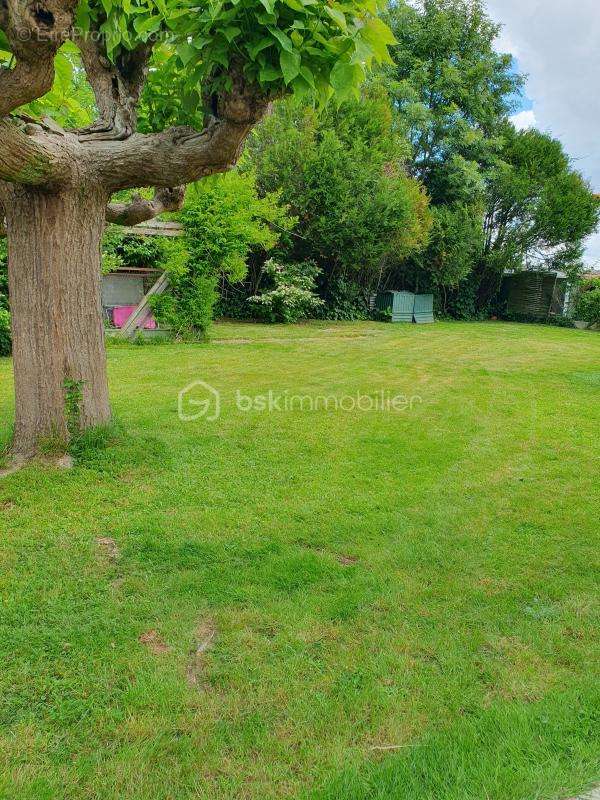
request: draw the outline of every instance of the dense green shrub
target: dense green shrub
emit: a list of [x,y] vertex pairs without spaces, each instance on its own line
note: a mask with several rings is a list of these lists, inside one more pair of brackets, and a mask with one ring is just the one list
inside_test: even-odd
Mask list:
[[234,287],[228,286],[226,293],[221,292],[214,309],[214,318],[225,318],[237,320],[252,320],[256,318],[252,316],[255,312],[255,309],[251,308],[248,303],[248,296],[245,284],[238,287]]
[[407,174],[403,165],[409,150],[405,139],[397,130],[388,94],[380,85],[367,87],[361,100],[344,103],[338,108],[330,106],[319,115],[311,105],[293,99],[280,103],[256,130],[249,141],[246,161],[256,172],[259,189],[262,193],[277,189],[298,219],[298,225],[282,252],[282,259],[291,262],[314,261],[322,271],[320,290],[324,299],[330,291],[328,283],[343,279],[364,287],[373,285],[400,259],[421,248],[426,241],[430,224],[428,200],[419,183]]
[[150,305],[156,319],[161,323],[171,329],[176,336],[186,336],[201,337],[206,333],[213,319],[213,308],[217,300],[216,279],[211,277],[187,275],[185,279],[178,281],[173,288],[175,293],[159,295],[150,298]]
[[263,273],[267,284],[267,289],[258,295],[250,297],[248,301],[256,310],[256,317],[270,323],[293,323],[312,315],[319,307],[323,306],[323,302],[315,293],[315,284],[319,269],[314,263],[308,262],[297,264],[281,264],[271,258],[265,265]]
[[590,325],[600,325],[600,278],[592,278],[583,283],[576,307],[575,316],[576,319],[586,322]]
[[180,240],[163,242],[164,268],[169,272],[171,287],[169,293],[152,299],[152,309],[158,321],[170,327],[180,336],[203,336],[210,325],[219,293],[219,286],[239,283],[246,278],[248,258],[252,251],[266,253],[276,245],[281,231],[289,231],[295,223],[281,204],[277,193],[270,193],[260,199],[257,194],[254,175],[231,172],[202,182],[191,188],[184,208],[179,217],[185,229],[185,236]]
[[432,206],[431,211],[433,221],[428,244],[424,249],[403,262],[390,275],[387,285],[421,293],[432,292],[437,299],[438,310],[442,315],[463,319],[472,319],[477,315],[476,288],[470,279],[473,268],[483,248],[483,209],[473,204],[455,203],[451,204]]
[[10,316],[9,312],[4,309],[0,309],[0,356],[8,356],[11,352],[11,339]]
[[160,237],[143,236],[125,233],[118,226],[109,226],[103,239],[102,256],[102,270],[104,274],[112,272],[124,267],[161,267],[166,259],[165,246],[165,241]]
[[453,287],[437,286],[434,292],[436,316],[460,320],[474,320],[483,319],[489,316],[489,310],[480,308],[478,304],[478,283],[474,275],[471,273]]
[[323,295],[323,306],[316,309],[314,316],[321,319],[327,319],[337,321],[356,321],[368,319],[370,315],[364,288],[350,278],[338,277],[331,279],[324,288]]

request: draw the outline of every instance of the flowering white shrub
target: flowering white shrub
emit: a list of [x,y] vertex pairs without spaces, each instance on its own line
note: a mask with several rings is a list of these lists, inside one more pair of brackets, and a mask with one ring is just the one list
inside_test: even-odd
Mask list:
[[268,322],[292,323],[307,317],[318,308],[323,306],[323,301],[315,295],[315,281],[320,269],[312,262],[307,262],[283,265],[270,258],[264,265],[263,274],[272,288],[260,294],[249,298],[248,302],[252,303],[261,318]]

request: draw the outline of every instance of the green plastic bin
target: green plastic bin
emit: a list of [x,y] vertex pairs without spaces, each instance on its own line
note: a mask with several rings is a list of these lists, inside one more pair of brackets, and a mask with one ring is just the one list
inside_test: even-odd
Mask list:
[[414,299],[414,307],[413,312],[414,322],[419,324],[430,323],[434,323],[433,302],[434,299],[432,294],[427,295],[416,295]]
[[391,309],[392,317],[392,322],[413,322],[415,295],[409,292],[386,291],[378,294],[375,303],[377,310],[384,312]]

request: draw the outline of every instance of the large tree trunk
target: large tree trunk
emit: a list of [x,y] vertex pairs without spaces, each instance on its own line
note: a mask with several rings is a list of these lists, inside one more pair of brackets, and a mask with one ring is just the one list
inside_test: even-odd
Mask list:
[[13,455],[18,458],[28,458],[39,452],[47,440],[66,444],[75,431],[107,423],[110,417],[100,293],[101,245],[107,199],[105,192],[97,187],[87,185],[57,192],[14,185],[9,188],[5,203],[9,251],[9,286],[13,336],[13,348],[16,406]]
[[[181,206],[184,191],[176,188],[231,168],[239,158],[244,141],[276,97],[246,78],[242,63],[231,63],[222,88],[210,98],[213,114],[201,130],[181,126],[146,136],[135,132],[136,109],[150,64],[151,46],[140,46],[114,63],[108,58],[103,37],[95,37],[89,48],[84,45],[83,62],[103,118],[85,132],[65,131],[48,117],[38,121],[25,114],[12,114],[22,105],[44,95],[53,82],[55,53],[72,34],[78,0],[0,0],[0,32],[6,37],[16,64],[0,68],[0,218],[4,209],[9,246],[9,284],[12,315],[16,408],[13,454],[23,460],[43,451],[44,439],[65,445],[74,432],[110,421],[100,298],[100,246],[105,219],[128,226]],[[156,191],[153,200],[136,196],[131,203],[106,205],[118,190],[152,186]]]

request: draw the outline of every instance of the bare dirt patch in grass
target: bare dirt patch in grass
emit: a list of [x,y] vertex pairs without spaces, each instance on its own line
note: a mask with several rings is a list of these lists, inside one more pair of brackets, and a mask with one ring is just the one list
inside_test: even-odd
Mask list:
[[336,557],[340,564],[344,566],[352,566],[357,564],[359,560],[357,557],[353,556],[344,555],[340,555]]
[[115,563],[118,561],[120,555],[118,546],[114,539],[110,537],[100,537],[95,540],[103,554],[107,557],[110,562]]
[[170,648],[162,638],[156,629],[152,629],[140,635],[138,641],[148,649],[152,654],[159,655],[169,652]]
[[205,662],[205,655],[213,645],[217,634],[217,630],[213,620],[207,619],[200,622],[196,629],[194,639],[194,645],[191,651],[187,666],[186,674],[188,685],[196,687],[200,684]]

